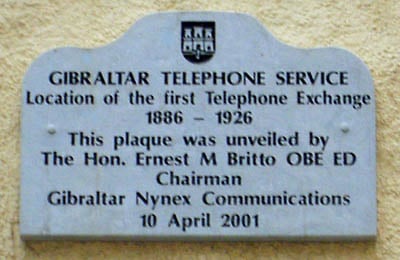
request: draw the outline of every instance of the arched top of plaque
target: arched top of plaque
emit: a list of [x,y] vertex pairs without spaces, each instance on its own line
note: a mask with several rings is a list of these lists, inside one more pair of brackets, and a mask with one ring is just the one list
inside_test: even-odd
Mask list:
[[[76,53],[69,58],[72,63],[74,55],[87,55],[88,59],[94,55],[97,57],[109,54],[115,64],[122,63],[145,63],[146,59],[155,64],[173,63],[178,66],[191,66],[195,69],[199,69],[213,67],[215,63],[220,64],[222,59],[226,64],[240,64],[255,63],[254,65],[282,66],[289,63],[294,67],[298,64],[305,66],[308,61],[318,59],[322,65],[345,64],[353,67],[368,78],[372,87],[372,79],[366,65],[357,56],[345,49],[337,47],[322,47],[306,49],[293,47],[278,40],[268,31],[266,27],[253,17],[244,13],[222,12],[163,12],[148,15],[138,20],[123,36],[111,43],[104,46],[92,49],[69,47],[63,47],[51,50],[35,61],[39,62],[43,58],[55,55],[64,55],[69,56],[70,52]],[[81,58],[78,62],[84,62]]]

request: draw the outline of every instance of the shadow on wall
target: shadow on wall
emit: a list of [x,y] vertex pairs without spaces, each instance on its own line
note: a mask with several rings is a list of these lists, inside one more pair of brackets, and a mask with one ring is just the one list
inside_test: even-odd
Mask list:
[[204,257],[208,259],[233,259],[231,258],[253,259],[260,258],[260,256],[287,259],[304,259],[319,258],[323,257],[329,259],[376,259],[375,241],[363,242],[251,242],[71,242],[59,241],[33,242],[24,242],[26,258],[54,259],[54,255],[67,259],[86,259],[90,257],[116,259],[136,258],[155,259],[167,259],[167,257],[176,259],[183,258],[189,258],[194,259]]

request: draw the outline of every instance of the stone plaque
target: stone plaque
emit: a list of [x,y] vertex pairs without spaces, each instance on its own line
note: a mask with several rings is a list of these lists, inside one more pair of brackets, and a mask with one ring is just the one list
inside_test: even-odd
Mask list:
[[22,100],[21,198],[21,236],[25,239],[227,240],[349,240],[372,239],[376,236],[376,191],[375,104],[373,82],[368,70],[361,60],[346,50],[335,48],[297,49],[278,42],[256,19],[242,14],[201,12],[197,13],[165,13],[148,16],[140,20],[120,39],[107,46],[95,49],[61,48],[52,50],[40,56],[31,66],[24,78]]

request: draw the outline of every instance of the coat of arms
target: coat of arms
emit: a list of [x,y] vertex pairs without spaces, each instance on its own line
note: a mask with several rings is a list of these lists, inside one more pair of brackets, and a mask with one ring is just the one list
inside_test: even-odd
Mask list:
[[187,60],[194,63],[198,63],[208,61],[212,57],[215,52],[215,22],[204,22],[186,21],[181,23],[181,49],[184,56]]

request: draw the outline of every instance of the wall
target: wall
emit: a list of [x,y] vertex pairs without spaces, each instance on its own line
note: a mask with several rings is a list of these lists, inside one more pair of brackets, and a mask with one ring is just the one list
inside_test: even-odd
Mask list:
[[[0,195],[0,257],[8,259],[89,259],[158,258],[163,259],[176,258],[213,259],[248,258],[291,258],[395,259],[400,259],[400,199],[399,159],[400,149],[400,123],[399,114],[400,90],[398,84],[400,77],[400,1],[316,1],[267,1],[253,0],[244,2],[230,0],[213,2],[196,0],[184,1],[139,0],[127,1],[14,1],[1,0],[0,5]],[[339,46],[348,49],[363,59],[370,69],[375,82],[377,106],[377,123],[378,227],[378,238],[375,242],[336,243],[239,242],[235,243],[219,242],[191,243],[101,242],[22,242],[19,237],[18,223],[19,199],[20,109],[21,85],[24,74],[29,65],[39,54],[56,47],[71,46],[90,48],[104,45],[118,38],[137,20],[147,14],[169,10],[200,10],[233,11],[248,13],[258,19],[281,41],[299,47]]]

